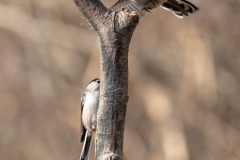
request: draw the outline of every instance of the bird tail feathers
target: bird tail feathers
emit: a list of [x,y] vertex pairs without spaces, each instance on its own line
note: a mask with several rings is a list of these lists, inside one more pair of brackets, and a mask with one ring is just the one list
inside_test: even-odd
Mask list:
[[189,13],[193,13],[198,12],[196,11],[200,9],[194,5],[186,0],[167,0],[167,1],[161,4],[161,6],[162,8],[172,12],[175,15],[179,18],[183,18],[184,16],[188,16]]
[[89,155],[91,144],[91,142],[92,136],[88,136],[87,132],[85,135],[85,139],[83,145],[81,155],[79,160],[88,160],[89,159]]

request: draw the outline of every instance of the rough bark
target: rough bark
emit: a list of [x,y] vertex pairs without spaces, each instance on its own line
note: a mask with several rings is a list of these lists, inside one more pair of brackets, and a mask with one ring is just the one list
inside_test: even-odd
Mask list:
[[98,112],[95,157],[96,160],[121,160],[123,157],[123,143],[125,120],[126,111],[128,99],[128,49],[133,32],[138,23],[139,18],[135,13],[130,13],[124,9],[119,12],[113,12],[109,10],[98,0],[74,0],[75,4],[79,7],[79,9],[89,21],[97,32],[100,42],[101,49],[100,58],[100,78],[101,82],[100,93],[100,104]]

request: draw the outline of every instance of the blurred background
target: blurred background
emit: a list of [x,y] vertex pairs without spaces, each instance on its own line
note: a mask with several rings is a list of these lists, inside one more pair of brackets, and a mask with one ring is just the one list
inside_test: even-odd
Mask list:
[[[127,112],[124,145],[124,160],[240,160],[240,154],[240,15],[240,0],[221,1],[217,0],[208,1],[190,0],[200,8],[200,12],[180,20],[171,13],[161,9],[157,9],[146,15],[140,22],[134,33],[130,46],[129,57],[129,99]],[[0,7],[0,160],[7,160],[77,160],[82,146],[79,142],[80,132],[80,98],[88,82],[92,79],[99,76],[99,45],[97,36],[80,13],[72,0],[43,0],[39,1],[31,0],[12,1],[0,0]],[[111,6],[116,1],[104,0],[104,4]]]

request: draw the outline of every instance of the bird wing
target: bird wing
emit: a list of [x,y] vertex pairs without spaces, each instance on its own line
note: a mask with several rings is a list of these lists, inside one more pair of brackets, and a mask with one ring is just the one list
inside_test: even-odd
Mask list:
[[83,142],[85,137],[86,131],[87,131],[83,124],[82,120],[82,116],[84,104],[85,102],[86,94],[84,93],[81,99],[81,117],[82,131],[82,135],[80,141]]
[[121,11],[122,8],[124,8],[130,11],[132,11],[136,13],[136,14],[140,16],[144,16],[144,15],[146,11],[142,8],[144,7],[140,6],[135,2],[131,0],[118,0],[110,9],[114,11]]
[[129,3],[131,3],[130,0],[119,0],[110,8],[119,8],[119,6],[123,6]]

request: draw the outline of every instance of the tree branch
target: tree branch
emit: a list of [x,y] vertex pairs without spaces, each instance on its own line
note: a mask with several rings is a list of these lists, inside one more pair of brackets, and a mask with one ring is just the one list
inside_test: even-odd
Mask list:
[[[101,96],[98,117],[97,143],[96,154],[97,159],[122,159],[123,149],[123,137],[125,121],[125,117],[128,98],[128,50],[131,37],[136,25],[138,21],[135,16],[133,17],[126,12],[119,13],[114,13],[110,16],[114,18],[106,27],[102,27],[99,31],[99,35],[101,44],[101,54],[100,58],[101,66],[101,85],[100,92]],[[115,154],[115,158],[111,157]]]
[[100,103],[97,120],[97,131],[95,159],[100,160],[121,160],[123,156],[123,143],[125,119],[128,97],[128,50],[131,38],[136,26],[137,26],[139,20],[138,16],[123,9],[119,12],[113,12],[105,8],[102,3],[96,0],[74,0],[76,5],[80,8],[80,10],[93,26],[93,28],[97,31],[101,46],[100,61],[100,77],[101,81],[100,94]]
[[96,31],[96,28],[99,23],[100,26],[102,22],[104,22],[103,20],[105,16],[103,15],[109,10],[100,2],[102,1],[96,0],[73,0],[76,5],[79,9],[82,14],[86,17]]

